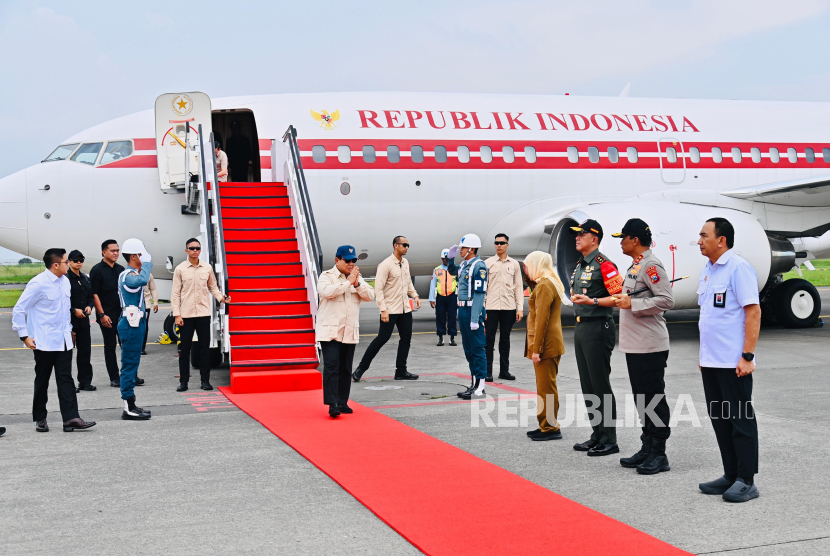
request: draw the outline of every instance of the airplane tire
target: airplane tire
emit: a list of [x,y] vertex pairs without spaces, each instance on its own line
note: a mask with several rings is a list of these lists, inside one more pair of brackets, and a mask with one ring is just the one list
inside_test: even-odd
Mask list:
[[178,328],[175,324],[175,318],[171,312],[165,319],[164,324],[164,330],[167,334],[173,344],[177,344],[179,340],[178,332]]
[[791,279],[783,282],[774,290],[772,304],[777,322],[787,328],[805,328],[815,326],[821,310],[821,301],[817,288],[805,279]]
[[[224,358],[220,348],[210,348],[210,358],[211,368],[218,368],[223,362]],[[199,356],[198,341],[193,341],[191,347],[191,364],[193,368],[199,368],[200,359]]]

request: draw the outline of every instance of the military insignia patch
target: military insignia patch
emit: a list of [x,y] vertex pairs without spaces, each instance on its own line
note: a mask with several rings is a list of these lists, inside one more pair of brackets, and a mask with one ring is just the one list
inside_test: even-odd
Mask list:
[[[612,295],[620,293],[622,291],[622,287],[624,280],[613,263],[609,261],[606,261],[601,264],[600,270],[602,274],[604,284],[608,292]],[[596,259],[600,259],[598,255]]]
[[656,284],[660,282],[660,277],[657,271],[656,266],[652,266],[648,268],[647,267],[646,271],[647,275],[651,278],[652,283]]
[[595,256],[595,260],[599,263],[601,264],[605,262],[607,261],[605,260],[603,256],[598,254],[598,255]]
[[640,255],[633,260],[635,261],[633,261],[635,264],[640,262],[644,257],[644,255],[640,254],[642,255]]
[[482,269],[480,271],[480,275],[482,279],[486,278],[486,270]]

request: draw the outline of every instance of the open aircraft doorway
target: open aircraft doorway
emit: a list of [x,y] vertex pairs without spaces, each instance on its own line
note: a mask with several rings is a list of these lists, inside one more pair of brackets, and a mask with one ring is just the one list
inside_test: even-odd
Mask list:
[[222,149],[228,157],[229,182],[261,182],[261,163],[259,153],[259,141],[256,124],[253,112],[247,109],[226,109],[212,112],[212,125],[215,139],[221,141]]

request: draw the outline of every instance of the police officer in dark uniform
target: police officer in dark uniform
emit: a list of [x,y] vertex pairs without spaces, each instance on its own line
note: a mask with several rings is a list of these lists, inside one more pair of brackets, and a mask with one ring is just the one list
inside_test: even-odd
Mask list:
[[76,393],[83,391],[95,391],[97,388],[91,384],[93,376],[93,369],[91,365],[91,349],[90,316],[94,303],[91,283],[89,277],[81,271],[85,259],[83,254],[78,250],[73,250],[68,256],[70,270],[67,274],[71,288],[70,300],[71,308],[71,316],[70,321],[77,351],[77,382]]
[[[616,340],[616,330],[612,315],[616,299],[611,296],[621,292],[623,279],[614,263],[607,259],[598,249],[603,236],[602,227],[594,219],[588,219],[580,225],[571,228],[576,234],[576,248],[582,255],[570,280],[571,293],[576,319],[574,346],[582,391],[595,414],[601,416],[600,421],[592,425],[593,431],[589,440],[574,445],[574,450],[587,452],[589,456],[602,456],[619,453],[616,437],[616,405],[610,382],[610,359]],[[612,422],[606,422],[606,414],[610,415]]]

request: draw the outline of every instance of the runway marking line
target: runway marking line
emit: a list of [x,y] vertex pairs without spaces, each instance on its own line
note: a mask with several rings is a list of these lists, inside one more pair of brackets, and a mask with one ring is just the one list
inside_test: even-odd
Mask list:
[[[585,554],[587,550],[593,556],[672,556],[689,554],[641,531],[571,500],[515,474],[362,405],[353,402],[354,414],[332,419],[328,417],[320,390],[273,393],[233,394],[227,387],[219,387],[226,397],[332,479],[421,552],[435,556],[469,554],[480,556],[511,554]],[[483,527],[481,515],[486,507],[487,524]],[[529,530],[528,523],[543,524]],[[499,494],[494,504],[494,492]]]

